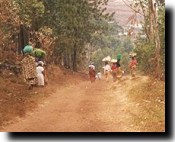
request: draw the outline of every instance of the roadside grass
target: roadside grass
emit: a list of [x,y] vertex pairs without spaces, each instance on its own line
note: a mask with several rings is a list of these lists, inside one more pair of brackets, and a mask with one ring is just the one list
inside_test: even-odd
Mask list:
[[143,84],[139,84],[139,85],[130,90],[128,97],[130,99],[136,103],[135,105],[134,103],[136,109],[131,112],[134,116],[134,118],[132,124],[139,128],[140,131],[145,132],[164,132],[165,130],[165,82],[162,81],[150,80],[148,82]]
[[46,99],[59,88],[74,84],[78,84],[80,80],[86,80],[86,78],[82,75],[78,73],[74,73],[74,74],[69,70],[64,69],[60,69],[60,67],[50,65],[48,68],[48,85],[47,85],[43,88],[38,87],[34,87],[33,90],[29,90],[28,91],[27,86],[23,80],[23,79],[22,75],[17,76],[10,74],[11,72],[10,71],[6,72],[4,70],[3,74],[0,74],[0,126],[0,130],[7,125],[14,123],[15,119],[17,118],[26,117],[27,114],[31,112],[41,104],[43,104]]

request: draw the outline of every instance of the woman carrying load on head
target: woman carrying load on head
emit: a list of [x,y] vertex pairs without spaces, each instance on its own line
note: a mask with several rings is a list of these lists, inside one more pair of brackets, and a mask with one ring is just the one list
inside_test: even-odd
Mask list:
[[33,52],[34,55],[36,59],[37,64],[38,66],[39,61],[41,63],[42,62],[43,63],[42,67],[44,68],[44,80],[46,86],[48,83],[48,77],[47,68],[47,64],[45,59],[46,55],[46,52],[43,50],[39,48],[35,48]]
[[131,60],[129,64],[129,67],[131,71],[131,76],[134,77],[135,77],[137,64],[138,64],[137,61],[135,57],[136,57],[136,54],[131,54],[130,57],[131,55]]
[[23,51],[24,53],[24,57],[21,62],[22,64],[22,71],[24,79],[28,85],[28,89],[32,89],[34,85],[35,87],[36,83],[36,68],[35,59],[32,55],[33,47],[30,45],[28,45],[24,47]]
[[130,63],[129,64],[129,65],[131,72],[132,77],[135,77],[136,73],[136,69],[137,65],[138,64],[136,58],[135,60],[135,56],[134,55],[131,59]]
[[121,53],[120,55],[119,53],[117,56],[116,68],[117,66],[117,78],[120,79],[121,79],[124,73],[124,72],[121,67],[120,61],[122,57]]
[[111,67],[113,80],[115,82],[117,78],[117,68],[116,64],[117,60],[113,59],[110,61],[112,62],[112,66]]
[[111,68],[109,64],[108,65],[108,61],[105,61],[105,66],[103,67],[104,71],[104,73],[106,81],[109,81],[109,76],[111,72]]

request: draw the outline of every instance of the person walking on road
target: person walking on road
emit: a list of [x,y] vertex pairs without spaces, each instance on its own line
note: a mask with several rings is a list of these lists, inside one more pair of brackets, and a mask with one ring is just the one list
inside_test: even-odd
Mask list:
[[38,86],[44,87],[45,83],[44,74],[44,67],[43,69],[44,64],[41,60],[40,62],[39,60],[38,65],[36,68],[37,76],[38,82]]
[[24,51],[24,57],[21,62],[22,64],[22,71],[25,82],[28,84],[28,89],[32,89],[34,85],[35,87],[36,83],[36,68],[35,59],[32,55],[33,47],[29,45],[28,45],[24,48],[23,53]]
[[93,63],[89,65],[89,75],[91,83],[95,82],[96,76],[95,67]]
[[131,71],[131,76],[134,77],[135,77],[136,73],[136,69],[137,65],[138,64],[136,59],[134,55],[133,57],[132,55],[131,60],[129,64],[129,67]]
[[117,65],[116,64],[117,60],[113,59],[110,61],[112,62],[112,66],[111,67],[113,80],[115,82],[117,79]]
[[104,69],[104,73],[106,81],[109,81],[109,76],[111,72],[111,68],[107,61],[106,60],[105,65],[103,68]]

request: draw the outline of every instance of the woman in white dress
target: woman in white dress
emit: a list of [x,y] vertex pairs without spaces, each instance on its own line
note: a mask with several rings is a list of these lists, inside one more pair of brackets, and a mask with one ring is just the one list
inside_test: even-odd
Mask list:
[[106,60],[105,65],[103,68],[104,69],[104,73],[106,81],[110,80],[109,79],[109,76],[111,72],[111,68],[107,61]]
[[44,85],[44,70],[43,66],[44,64],[41,60],[40,62],[39,60],[38,65],[36,68],[37,76],[38,82],[38,86],[40,86],[44,87],[45,83]]

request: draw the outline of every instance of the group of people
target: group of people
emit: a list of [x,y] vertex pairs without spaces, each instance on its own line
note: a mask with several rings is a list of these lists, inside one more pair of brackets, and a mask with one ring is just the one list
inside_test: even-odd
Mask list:
[[[109,76],[112,75],[114,83],[117,79],[119,79],[123,76],[124,72],[124,71],[121,67],[120,63],[120,59],[116,59],[118,60],[111,60],[112,64],[113,65],[109,65],[109,61],[105,61],[105,66],[103,67],[104,71],[104,76],[107,82],[109,80]],[[101,73],[99,70],[97,74],[96,73],[94,64],[93,63],[89,65],[89,74],[90,80],[91,82],[95,82],[95,79],[101,79]],[[136,56],[132,56],[131,59],[131,61],[129,63],[129,67],[131,72],[131,76],[134,77],[135,77],[137,64],[138,64],[136,58]]]
[[117,79],[120,79],[124,73],[124,72],[121,67],[120,63],[120,59],[116,60],[110,60],[112,61],[112,65],[110,66],[108,62],[106,60],[105,64],[104,68],[103,66],[104,70],[104,71],[105,78],[108,82],[110,74],[112,75],[114,83]]
[[25,81],[28,85],[28,89],[32,89],[35,86],[39,86],[44,87],[46,82],[45,77],[45,66],[44,68],[45,64],[44,61],[41,60],[41,58],[39,59],[34,57],[36,56],[33,56],[33,47],[31,46],[27,46],[29,47],[25,46],[29,49],[27,50],[23,49],[24,55],[24,57],[21,62],[22,64],[22,68],[23,76]]

